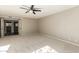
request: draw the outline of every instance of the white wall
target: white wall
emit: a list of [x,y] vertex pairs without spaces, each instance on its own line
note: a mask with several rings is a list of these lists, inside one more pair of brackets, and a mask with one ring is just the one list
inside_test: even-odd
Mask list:
[[79,43],[79,7],[77,7],[75,8],[61,12],[47,17],[43,18],[39,20],[40,32],[42,33],[46,33],[52,35],[54,35],[63,39],[64,40],[69,40],[70,41]]
[[33,34],[37,32],[38,30],[38,26],[37,28],[38,24],[37,26],[37,20],[35,19],[29,19],[25,18],[15,19],[10,18],[12,19],[7,19],[4,17],[2,18],[1,19],[1,36],[4,37],[4,20],[18,20],[19,22],[19,35],[23,35],[32,34],[33,32]]
[[23,35],[24,35],[37,32],[37,20],[35,19],[30,19],[22,18],[20,21],[19,26],[20,24],[20,34]]

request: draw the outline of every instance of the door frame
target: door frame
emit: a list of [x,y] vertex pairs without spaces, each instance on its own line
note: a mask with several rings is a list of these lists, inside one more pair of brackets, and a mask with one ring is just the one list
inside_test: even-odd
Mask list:
[[[4,20],[4,36],[6,36],[5,33],[5,22],[10,22],[8,21],[12,22],[13,25],[13,30],[14,32],[14,24],[13,23],[16,21],[18,22],[18,34],[16,35],[19,35],[19,20],[8,20]],[[13,33],[11,34],[15,35]]]

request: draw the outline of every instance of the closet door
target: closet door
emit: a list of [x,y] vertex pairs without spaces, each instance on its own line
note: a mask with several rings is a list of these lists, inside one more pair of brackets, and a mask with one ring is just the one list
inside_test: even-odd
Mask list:
[[4,20],[4,34],[5,36],[10,35],[18,35],[19,34],[18,29],[18,21],[14,20]]
[[5,36],[8,35],[12,35],[12,30],[11,32],[12,26],[12,22],[10,21],[4,21],[4,32]]
[[14,21],[14,35],[20,34],[18,32],[18,21]]

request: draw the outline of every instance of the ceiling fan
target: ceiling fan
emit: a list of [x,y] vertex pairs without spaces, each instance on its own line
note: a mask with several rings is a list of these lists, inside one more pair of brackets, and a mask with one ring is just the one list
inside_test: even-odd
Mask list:
[[36,12],[41,12],[41,10],[38,10],[41,8],[35,8],[35,5],[32,5],[29,7],[25,5],[22,5],[24,6],[19,8],[24,9],[27,11],[24,13],[28,13],[28,12],[32,11],[32,12],[35,16]]

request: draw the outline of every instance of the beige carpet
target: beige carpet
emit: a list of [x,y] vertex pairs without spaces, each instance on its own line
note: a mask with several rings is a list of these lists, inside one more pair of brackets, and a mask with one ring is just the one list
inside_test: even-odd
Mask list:
[[77,53],[79,52],[79,47],[72,45],[71,44],[60,41],[54,38],[53,39],[49,39],[41,35],[31,35],[27,36],[7,36],[3,38],[0,38],[0,53],[60,53],[69,52],[74,53],[72,52]]

